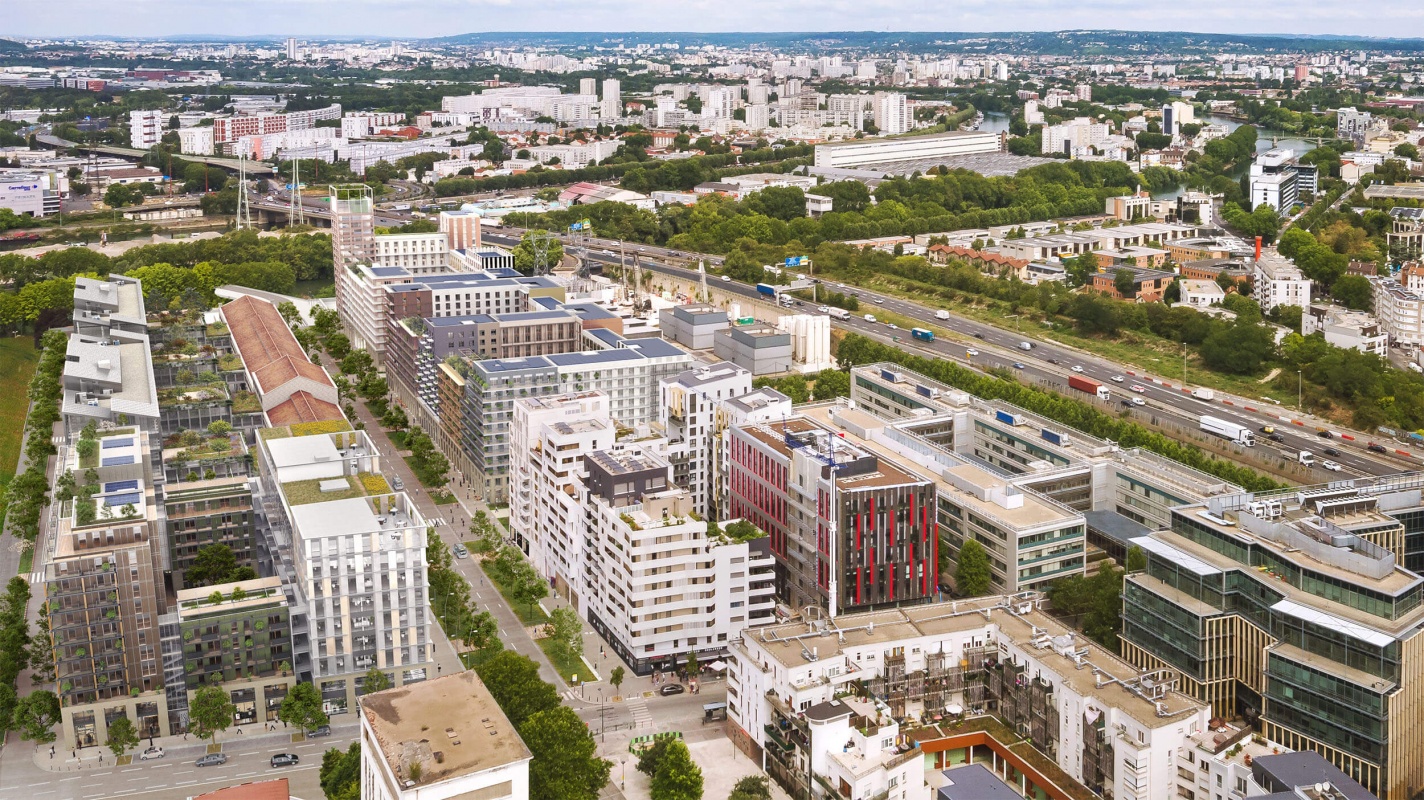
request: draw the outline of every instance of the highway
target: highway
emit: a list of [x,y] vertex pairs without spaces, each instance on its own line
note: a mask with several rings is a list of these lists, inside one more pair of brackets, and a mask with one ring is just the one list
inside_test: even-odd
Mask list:
[[[1322,482],[1347,477],[1392,474],[1419,469],[1418,461],[1387,438],[1380,441],[1390,452],[1381,455],[1365,449],[1372,440],[1367,434],[1331,427],[1330,439],[1317,435],[1315,422],[1293,424],[1294,413],[1269,401],[1250,401],[1216,392],[1216,401],[1206,402],[1192,397],[1179,382],[1148,376],[1067,347],[954,315],[947,320],[934,318],[936,309],[856,287],[826,282],[838,292],[856,292],[862,308],[847,321],[833,320],[835,326],[884,339],[899,335],[901,347],[911,347],[983,369],[1000,368],[1020,373],[1025,384],[1043,386],[1080,399],[1090,398],[1067,387],[1067,379],[1079,366],[1082,375],[1111,387],[1113,411],[1125,400],[1140,396],[1152,412],[1173,416],[1192,429],[1204,414],[1244,425],[1256,432],[1257,447],[1268,447],[1293,462],[1301,449],[1313,453],[1317,461],[1311,475]],[[615,240],[591,239],[589,260],[617,265],[620,246],[644,268],[690,281],[697,281],[696,259],[704,260],[709,271],[720,265],[721,257],[690,254],[654,246],[625,244]],[[941,337],[930,343],[912,340],[908,331],[891,331],[883,322],[869,323],[863,317],[879,309],[888,310],[932,328],[952,330],[959,338]],[[761,297],[752,286],[708,275],[718,290],[753,298]],[[518,243],[522,230],[505,227],[498,232],[487,231],[483,238],[507,248]],[[823,313],[808,301],[796,313]],[[1319,466],[1328,459],[1343,468],[1335,473]],[[1281,440],[1274,441],[1261,431],[1271,425]],[[1024,340],[1033,343],[1030,352],[1019,348]],[[692,269],[669,261],[693,261]],[[1338,451],[1338,455],[1324,454],[1326,447]],[[970,357],[970,348],[980,353]]]

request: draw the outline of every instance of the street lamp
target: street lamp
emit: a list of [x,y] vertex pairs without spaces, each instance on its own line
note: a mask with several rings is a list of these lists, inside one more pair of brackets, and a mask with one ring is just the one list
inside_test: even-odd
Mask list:
[[1303,395],[1303,370],[1298,370],[1298,401],[1297,406],[1298,412],[1303,412],[1303,405],[1302,401]]
[[604,716],[603,687],[598,687],[600,719],[600,736],[601,742],[606,743],[606,731],[604,723]]

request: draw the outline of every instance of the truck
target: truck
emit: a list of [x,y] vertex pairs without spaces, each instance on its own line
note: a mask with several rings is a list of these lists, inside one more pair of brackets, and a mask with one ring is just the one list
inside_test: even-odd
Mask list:
[[829,311],[829,315],[834,318],[840,320],[847,320],[851,317],[851,313],[845,309],[832,307]]
[[1201,416],[1200,421],[1200,429],[1206,432],[1247,447],[1253,447],[1255,443],[1254,433],[1245,426],[1232,422],[1209,416]]
[[394,211],[407,211],[411,210],[412,206],[410,203],[398,203],[392,205],[391,208]]
[[1093,395],[1098,398],[1105,400],[1110,399],[1110,390],[1098,382],[1078,375],[1074,375],[1069,377],[1068,385],[1072,388]]
[[933,331],[922,328],[912,328],[911,333],[913,338],[928,342],[933,342],[935,337]]
[[769,284],[759,283],[756,287],[757,291],[761,294],[774,299],[778,293],[777,287]]
[[1302,450],[1298,452],[1298,462],[1303,465],[1309,466],[1315,464],[1315,459],[1312,453],[1306,450]]
[[1191,391],[1191,395],[1196,399],[1207,402],[1213,401],[1215,397],[1214,391],[1210,389],[1201,387],[1197,387]]
[[946,320],[950,319],[950,315],[948,311],[943,309],[936,311],[935,318],[941,320]]

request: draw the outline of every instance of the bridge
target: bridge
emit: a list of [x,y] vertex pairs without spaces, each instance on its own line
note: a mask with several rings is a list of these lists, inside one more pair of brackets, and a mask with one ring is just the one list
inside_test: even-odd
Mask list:
[[[105,145],[87,145],[60,138],[51,134],[36,134],[36,142],[55,149],[68,148],[127,158],[141,159],[149,154],[147,150]],[[239,171],[241,160],[233,158],[195,155],[179,155],[185,161],[204,164],[228,170],[235,173]],[[258,177],[274,175],[273,167],[256,161],[246,160],[245,170],[248,175]]]

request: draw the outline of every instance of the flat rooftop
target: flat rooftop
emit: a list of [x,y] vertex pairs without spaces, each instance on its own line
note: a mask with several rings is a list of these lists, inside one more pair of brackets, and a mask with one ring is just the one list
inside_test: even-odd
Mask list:
[[462,672],[363,696],[359,702],[360,712],[378,744],[389,771],[400,781],[408,777],[411,764],[421,765],[422,783],[427,785],[530,760],[533,756],[488,690],[472,669]]

